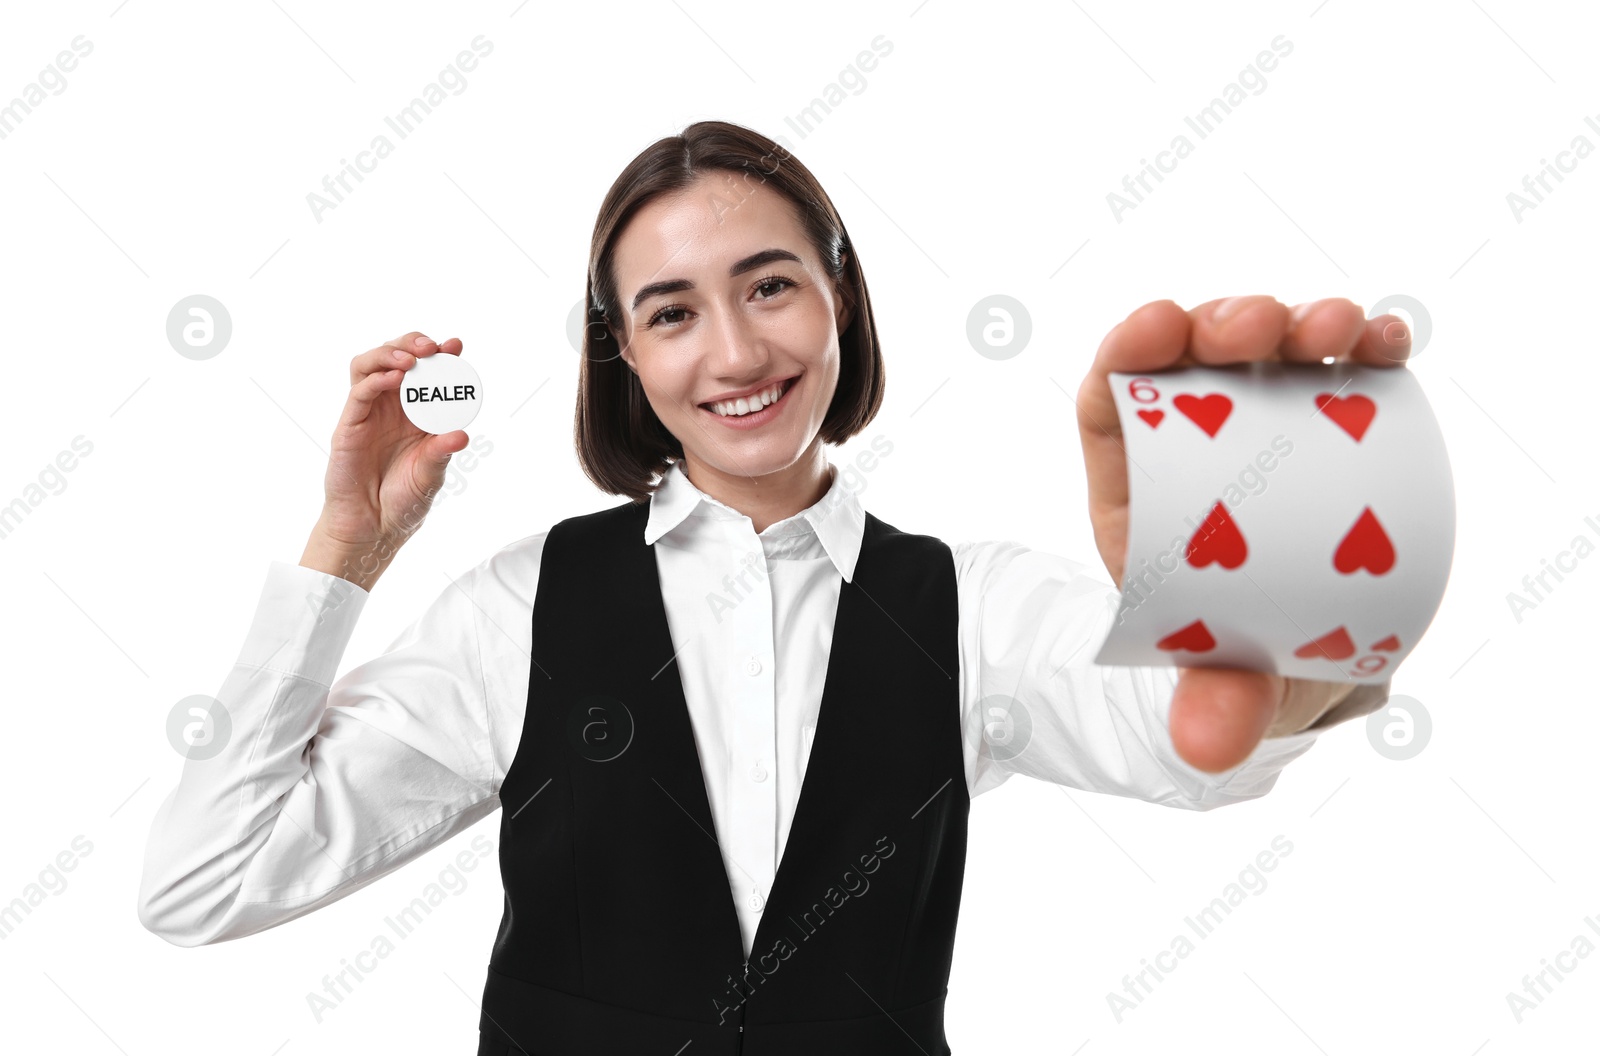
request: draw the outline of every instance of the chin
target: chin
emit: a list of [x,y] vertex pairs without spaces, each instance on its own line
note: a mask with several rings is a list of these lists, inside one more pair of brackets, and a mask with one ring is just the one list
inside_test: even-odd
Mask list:
[[786,442],[787,438],[752,438],[742,442],[736,441],[706,454],[699,451],[686,452],[696,462],[729,476],[746,477],[762,477],[787,470],[801,460],[811,445]]

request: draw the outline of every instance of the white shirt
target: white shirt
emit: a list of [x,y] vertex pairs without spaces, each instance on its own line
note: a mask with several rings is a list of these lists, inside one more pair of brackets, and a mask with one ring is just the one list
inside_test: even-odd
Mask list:
[[[460,576],[380,655],[334,677],[368,593],[346,579],[273,560],[241,653],[217,694],[232,725],[223,747],[209,759],[191,757],[152,821],[139,897],[139,917],[147,928],[180,947],[243,937],[314,911],[391,872],[497,810],[501,783],[518,747],[529,690],[532,609],[546,531],[513,542]],[[756,533],[750,518],[699,491],[676,463],[651,498],[644,541],[654,545],[666,612],[718,839],[748,954],[786,840],[816,723],[841,583],[854,575],[866,514],[834,466],[830,490],[815,505]],[[1003,540],[952,545],[958,592],[959,693],[968,794],[975,797],[1018,773],[1065,786],[1202,810],[1264,795],[1287,763],[1311,747],[1317,730],[1267,738],[1240,766],[1216,775],[1198,771],[1175,754],[1167,724],[1176,668],[1096,666],[1092,661],[1116,614],[1119,592],[1073,560]]]

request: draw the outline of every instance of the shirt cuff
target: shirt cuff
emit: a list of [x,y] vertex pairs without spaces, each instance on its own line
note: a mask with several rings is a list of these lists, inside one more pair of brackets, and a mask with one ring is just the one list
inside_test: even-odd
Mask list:
[[369,593],[349,580],[297,564],[274,560],[270,566],[246,640],[239,653],[239,665],[281,672],[330,686]]

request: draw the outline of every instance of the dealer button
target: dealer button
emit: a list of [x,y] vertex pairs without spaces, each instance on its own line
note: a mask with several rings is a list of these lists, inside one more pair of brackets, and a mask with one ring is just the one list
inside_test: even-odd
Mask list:
[[465,428],[475,417],[481,407],[483,396],[481,382],[475,369],[459,355],[437,352],[426,356],[420,356],[403,377],[400,392],[402,408],[408,419],[425,433],[442,434]]

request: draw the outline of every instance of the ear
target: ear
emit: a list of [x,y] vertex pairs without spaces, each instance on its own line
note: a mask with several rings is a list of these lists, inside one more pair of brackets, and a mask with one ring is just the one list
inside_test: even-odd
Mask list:
[[[837,331],[840,335],[847,329],[854,317],[853,292],[850,286],[842,282],[834,282],[836,326]],[[843,251],[840,256],[846,262],[849,258],[849,251]]]

